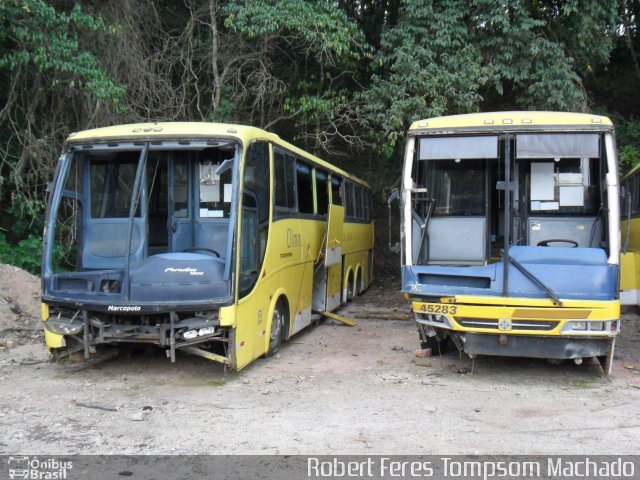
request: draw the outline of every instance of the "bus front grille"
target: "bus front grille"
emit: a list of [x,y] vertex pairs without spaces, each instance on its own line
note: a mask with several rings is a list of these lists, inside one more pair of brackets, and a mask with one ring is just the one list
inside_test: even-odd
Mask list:
[[[535,320],[511,320],[511,331],[531,330],[540,331],[550,331],[557,327],[559,321]],[[499,319],[466,318],[457,318],[456,321],[462,326],[467,328],[486,329],[500,329],[499,325],[500,321]]]

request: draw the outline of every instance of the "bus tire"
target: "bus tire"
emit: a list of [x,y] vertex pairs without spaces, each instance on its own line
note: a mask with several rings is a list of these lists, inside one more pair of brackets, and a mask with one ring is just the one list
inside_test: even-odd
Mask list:
[[364,290],[362,283],[362,269],[358,269],[356,276],[355,289],[355,295],[357,296],[361,294]]
[[274,308],[269,335],[269,346],[265,355],[268,357],[277,353],[285,335],[285,329],[287,316],[283,301],[279,299]]
[[351,272],[349,275],[347,284],[347,288],[346,301],[350,301],[354,298],[355,294],[354,281],[353,273]]

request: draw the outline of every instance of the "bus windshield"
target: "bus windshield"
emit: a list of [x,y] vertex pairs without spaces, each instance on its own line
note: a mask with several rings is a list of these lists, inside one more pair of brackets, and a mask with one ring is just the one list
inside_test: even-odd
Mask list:
[[486,169],[484,160],[442,160],[421,162],[419,176],[421,185],[425,185],[432,194],[434,203],[433,216],[454,216],[485,215],[486,205],[485,197],[486,193]]
[[[606,246],[606,232],[601,218],[605,199],[603,193],[606,158],[602,154],[601,135],[594,133],[514,133],[507,135],[425,135],[417,138],[411,174],[413,187],[412,200],[413,260],[419,264],[440,264],[461,265],[482,264],[498,260],[506,238],[511,245],[534,246],[555,239],[567,240],[562,244],[586,247]],[[505,191],[509,192],[509,210],[505,212]],[[468,246],[454,245],[457,237]]]
[[[58,274],[75,273],[74,279],[63,275],[51,286],[84,292],[96,288],[92,283],[97,283],[104,290],[112,290],[119,277],[116,273],[96,276],[95,272],[130,270],[132,277],[154,264],[153,272],[172,273],[170,262],[174,260],[205,260],[203,264],[218,272],[212,277],[225,284],[218,289],[219,296],[227,298],[231,292],[230,282],[233,222],[233,206],[239,144],[228,141],[184,144],[173,142],[156,142],[152,144],[135,144],[126,143],[83,145],[71,149],[62,163],[52,204],[55,221],[51,225],[49,254],[45,255],[45,268]],[[145,280],[140,276],[141,284],[151,282],[153,278]],[[82,271],[87,279],[82,279]]]

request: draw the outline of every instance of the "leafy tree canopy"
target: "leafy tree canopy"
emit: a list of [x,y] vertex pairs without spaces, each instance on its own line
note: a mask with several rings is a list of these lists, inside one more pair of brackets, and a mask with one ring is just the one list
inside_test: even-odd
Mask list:
[[407,126],[418,118],[486,110],[533,109],[592,111],[612,116],[617,127],[621,161],[626,168],[640,161],[640,112],[639,0],[513,0],[506,2],[481,0],[186,0],[182,2],[141,0],[89,2],[69,0],[3,0],[0,6],[0,206],[6,214],[0,218],[0,227],[11,231],[4,240],[14,244],[32,234],[39,236],[47,180],[51,178],[63,139],[72,131],[132,121],[165,120],[231,121],[264,127],[367,178],[375,186],[384,189],[400,170],[399,159]]

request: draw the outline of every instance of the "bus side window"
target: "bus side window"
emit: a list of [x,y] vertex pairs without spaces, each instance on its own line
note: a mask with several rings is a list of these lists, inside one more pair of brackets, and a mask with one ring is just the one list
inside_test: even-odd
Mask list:
[[371,221],[372,219],[372,203],[371,194],[370,190],[366,189],[364,190],[365,194],[365,220],[367,221]]
[[262,225],[268,222],[269,212],[269,145],[264,142],[253,142],[248,149],[244,175],[244,190],[254,194],[257,202],[258,222]]
[[276,210],[280,213],[283,211],[296,211],[295,183],[294,168],[294,157],[286,154],[280,150],[274,147],[274,180],[275,204]]
[[341,189],[342,183],[342,178],[332,175],[331,180],[331,204],[342,206],[343,205]]
[[257,281],[265,254],[268,234],[269,206],[269,145],[265,142],[252,142],[247,152],[243,180],[243,195],[240,256],[239,296],[244,296],[249,293]]
[[240,251],[240,272],[238,285],[240,298],[246,296],[251,290],[257,281],[261,262],[259,258],[258,231],[258,212],[256,198],[252,193],[246,193],[243,195],[241,240]]
[[345,202],[345,218],[355,218],[356,214],[356,205],[354,191],[354,185],[350,180],[345,180],[344,184]]
[[355,216],[359,219],[363,221],[364,217],[363,190],[361,185],[356,185],[355,188],[355,203],[356,207]]
[[316,190],[317,204],[317,215],[325,215],[328,213],[329,197],[329,191],[328,176],[327,172],[317,169],[316,168],[315,175]]
[[301,213],[314,214],[313,184],[312,179],[312,171],[311,166],[298,160],[296,166],[297,191],[298,205],[299,212]]

